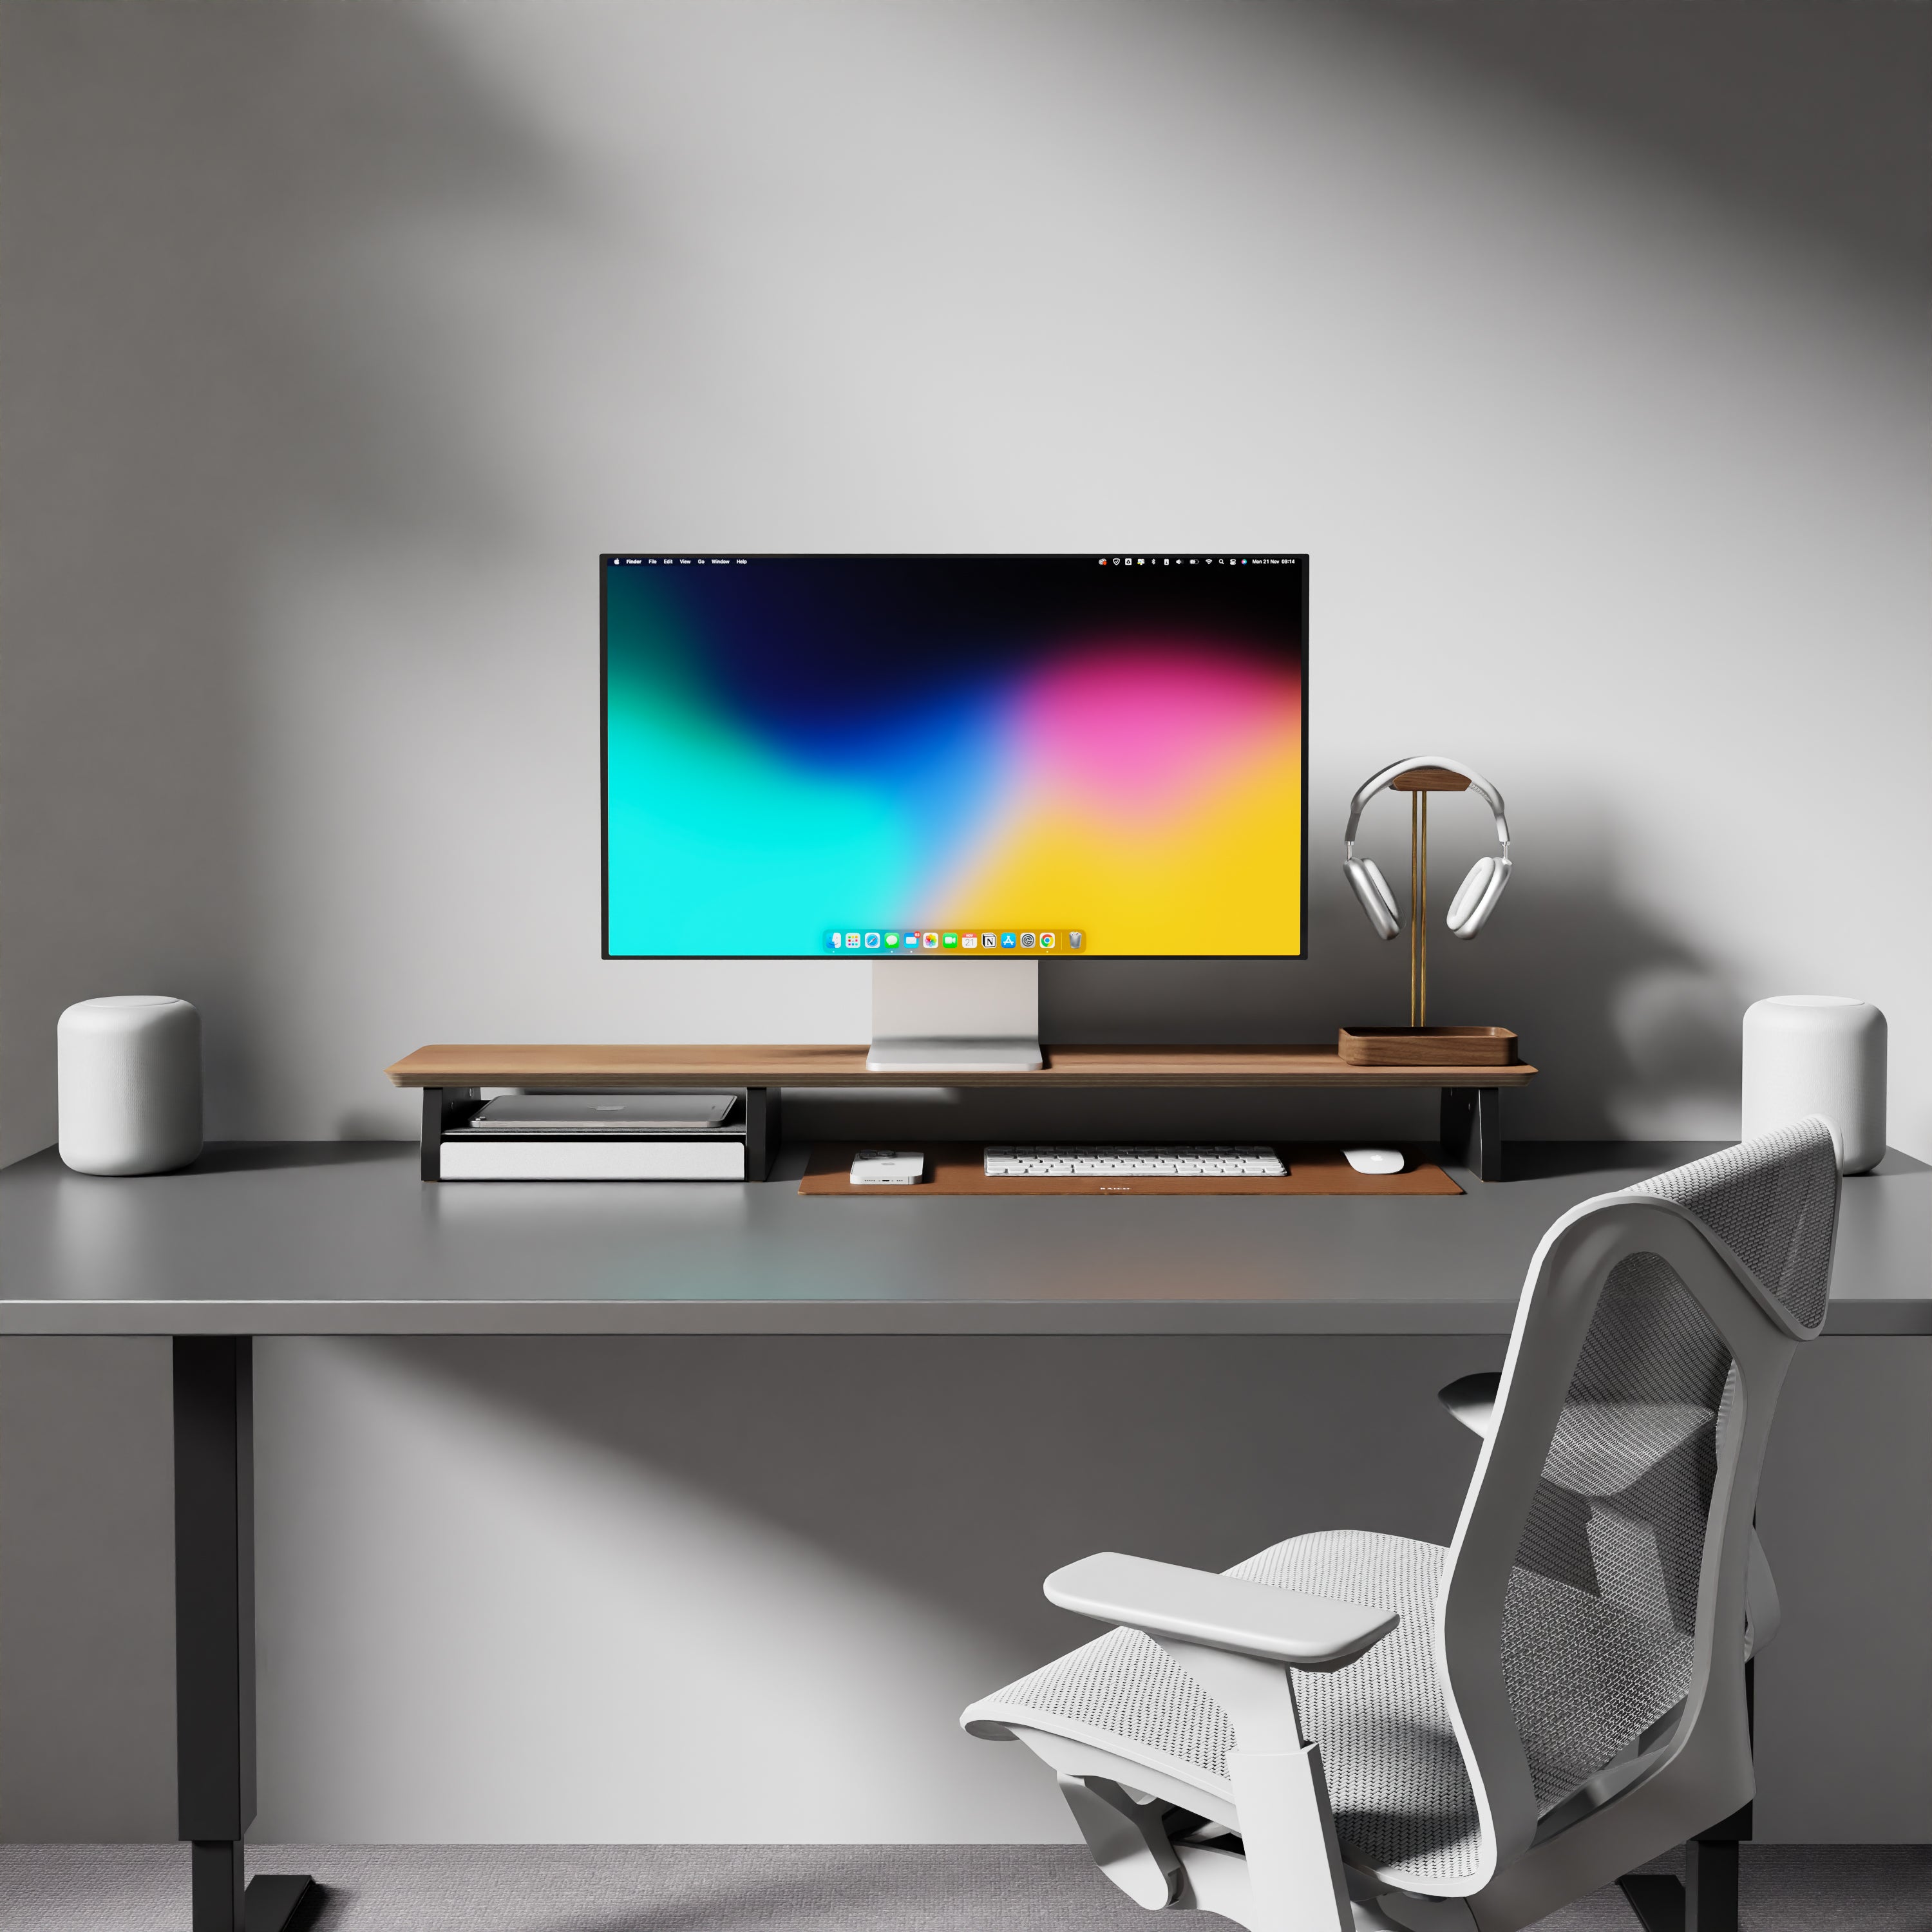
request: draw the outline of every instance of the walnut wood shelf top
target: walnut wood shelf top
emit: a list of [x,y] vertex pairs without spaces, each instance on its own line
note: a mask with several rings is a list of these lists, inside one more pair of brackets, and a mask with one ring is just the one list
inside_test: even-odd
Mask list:
[[385,1070],[395,1086],[596,1088],[731,1087],[1214,1088],[1426,1088],[1526,1086],[1538,1070],[1528,1064],[1456,1068],[1348,1066],[1331,1044],[1235,1048],[1191,1046],[1046,1046],[1045,1068],[1031,1072],[870,1072],[865,1046],[700,1046],[437,1045],[421,1048]]

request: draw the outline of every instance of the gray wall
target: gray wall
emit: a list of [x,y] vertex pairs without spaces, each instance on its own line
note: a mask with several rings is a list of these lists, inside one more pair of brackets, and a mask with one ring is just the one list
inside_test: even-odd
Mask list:
[[[1932,915],[1916,885],[1928,698],[1928,14],[1888,5],[1136,4],[338,4],[11,0],[0,38],[0,1154],[52,1138],[52,1022],[69,1000],[112,990],[178,992],[204,1008],[215,1134],[406,1134],[380,1066],[428,1040],[861,1038],[866,988],[841,965],[604,965],[596,958],[593,554],[639,542],[772,548],[1304,548],[1313,554],[1312,958],[1292,967],[1048,968],[1048,1030],[1060,1037],[1296,1039],[1400,1013],[1402,966],[1342,899],[1334,858],[1347,791],[1389,755],[1439,748],[1488,770],[1510,796],[1521,869],[1492,934],[1438,954],[1437,1017],[1512,1024],[1547,1072],[1511,1117],[1528,1133],[1724,1134],[1735,1127],[1738,1015],[1770,991],[1854,991],[1891,1015],[1894,1143],[1932,1155]],[[650,1358],[285,1343],[264,1351],[264,1832],[276,1836],[1016,1838],[1061,1832],[1038,1795],[928,1721],[1055,1640],[1030,1597],[1037,1571],[1113,1519],[1089,1440],[1028,1438],[1047,1496],[1026,1538],[970,1490],[988,1426],[962,1359],[947,1400],[905,1411],[924,1369],[849,1351],[826,1372],[882,1418],[869,1452],[812,1440],[867,1507],[770,1494],[718,1417],[653,1436]],[[167,1589],[152,1486],[166,1448],[162,1354],[9,1344],[1,1359],[0,1833],[167,1836],[154,1644]],[[728,1593],[716,1576],[779,1589],[818,1647],[757,1683],[786,1753],[830,1754],[838,1783],[771,1776],[708,1801],[606,1715],[656,1722],[656,1654],[713,1662]],[[1119,1524],[1147,1548],[1229,1557],[1293,1527],[1276,1471],[1308,1452],[1262,1386],[1244,1382],[1232,1435],[1214,1388],[1175,1410],[1183,1468],[1258,1456],[1210,1526],[1172,1484]],[[1416,1101],[1143,1104],[1148,1129],[1420,1130]],[[728,1419],[790,1372],[716,1358],[694,1385]],[[1441,1470],[1332,1504],[1429,1516]],[[1438,821],[1445,879],[1482,847],[1476,812]],[[87,1679],[111,1628],[138,1694]],[[693,1706],[668,1730],[673,1753],[710,1751]]]
[[[1312,553],[1312,955],[1306,965],[1162,970],[1094,961],[1048,969],[1049,1021],[1061,1036],[1322,1038],[1340,1021],[1403,1017],[1404,962],[1346,903],[1335,860],[1346,795],[1379,762],[1418,746],[1460,753],[1504,787],[1521,868],[1492,934],[1438,951],[1438,1016],[1514,1025],[1546,1074],[1514,1117],[1538,1135],[1724,1133],[1733,1126],[1742,1006],[1775,990],[1851,990],[1891,1014],[1896,1143],[1932,1154],[1931,915],[1918,877],[1932,444],[1924,353],[1927,14],[1896,6],[1243,4],[465,4],[31,3],[4,12],[5,459],[0,476],[0,1148],[21,1154],[52,1137],[52,1023],[66,1002],[110,990],[176,991],[206,1010],[216,1134],[407,1134],[411,1112],[379,1069],[426,1040],[862,1038],[868,986],[843,964],[606,965],[597,958],[594,572],[598,548],[1304,548]],[[1488,835],[1471,806],[1438,814],[1442,874],[1451,884]],[[1400,852],[1399,810],[1384,806],[1376,848]]]

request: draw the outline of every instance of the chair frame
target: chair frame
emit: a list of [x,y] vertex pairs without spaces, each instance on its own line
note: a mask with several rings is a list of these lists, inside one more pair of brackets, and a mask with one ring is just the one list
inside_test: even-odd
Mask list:
[[[1156,1566],[1090,1558],[1048,1580],[1048,1595],[1072,1609],[1148,1634],[1223,1708],[1235,1734],[1226,1764],[1229,1796],[1090,1744],[1014,1721],[1004,1728],[1053,1766],[1084,1840],[1108,1876],[1144,1906],[1215,1910],[1256,1932],[1514,1932],[1682,1844],[1690,1844],[1688,1908],[1672,1919],[1670,1897],[1653,1887],[1634,1894],[1651,1932],[1724,1932],[1736,1922],[1736,1837],[1754,1793],[1746,1646],[1747,1609],[1768,1589],[1750,1577],[1754,1501],[1777,1398],[1798,1342],[1813,1336],[1696,1214],[1658,1194],[1630,1191],[1584,1202],[1554,1223],[1532,1258],[1492,1413],[1436,1599],[1437,1666],[1478,1809],[1482,1847],[1474,1871],[1427,1891],[1402,1886],[1348,1862],[1338,1840],[1317,1745],[1304,1733],[1277,1633],[1241,1634],[1242,1605],[1232,1594],[1210,1635],[1174,1612]],[[1717,1330],[1734,1364],[1701,1552],[1690,1684],[1675,1721],[1539,1820],[1527,1760],[1508,1700],[1499,1639],[1511,1570],[1592,1319],[1612,1271],[1633,1256],[1658,1256],[1672,1268]],[[1201,1602],[1207,1573],[1180,1572]],[[1336,1668],[1361,1652],[1334,1659],[1296,1668]],[[1238,1832],[1240,1851],[1216,1840]]]

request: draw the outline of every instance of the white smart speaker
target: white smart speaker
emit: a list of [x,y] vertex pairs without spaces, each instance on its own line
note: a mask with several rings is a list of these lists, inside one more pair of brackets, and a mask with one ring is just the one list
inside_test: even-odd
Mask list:
[[161,1173],[183,1166],[198,1156],[203,1144],[200,1022],[197,1009],[185,1000],[156,994],[91,998],[68,1007],[57,1023],[59,1152],[68,1166],[85,1174],[120,1176]]
[[1840,996],[1793,994],[1762,999],[1748,1007],[1743,1022],[1742,1135],[1746,1139],[1816,1114],[1830,1122],[1838,1142],[1841,1174],[1866,1173],[1878,1163],[1886,1150],[1887,1023],[1880,1010],[1864,1000]]

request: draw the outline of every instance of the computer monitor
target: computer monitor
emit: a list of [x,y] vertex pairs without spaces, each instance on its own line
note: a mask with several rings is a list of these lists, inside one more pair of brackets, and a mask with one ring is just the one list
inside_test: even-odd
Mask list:
[[1297,555],[706,556],[621,554],[602,557],[604,952],[608,958],[825,958],[910,967],[874,983],[962,1007],[1036,979],[1040,959],[1302,957],[1305,951],[1306,557]]

